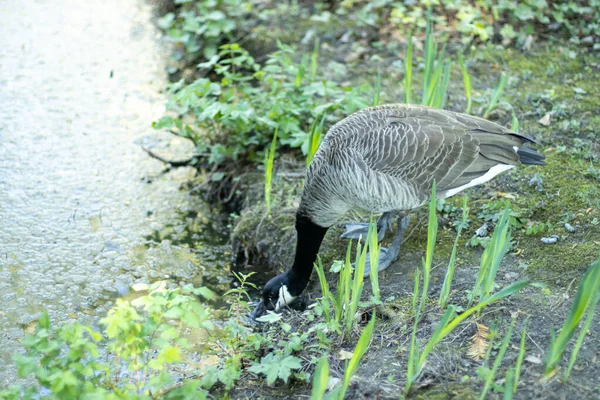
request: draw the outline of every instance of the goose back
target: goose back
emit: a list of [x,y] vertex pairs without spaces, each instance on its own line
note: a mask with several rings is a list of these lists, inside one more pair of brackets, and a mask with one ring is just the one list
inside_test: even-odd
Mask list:
[[522,163],[543,164],[543,156],[531,149],[523,147],[531,139],[492,122],[464,114],[422,106],[399,104],[393,104],[363,109],[349,116],[331,127],[307,171],[300,211],[321,226],[331,226],[350,209],[362,209],[373,212],[414,209],[428,201],[434,179],[440,197],[449,197],[468,187],[484,183],[499,173]]

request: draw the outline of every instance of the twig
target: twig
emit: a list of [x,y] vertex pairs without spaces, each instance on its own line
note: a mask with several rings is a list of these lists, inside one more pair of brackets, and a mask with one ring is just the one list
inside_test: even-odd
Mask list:
[[166,164],[169,164],[171,168],[176,168],[180,167],[191,166],[193,161],[196,159],[196,156],[192,156],[191,158],[184,160],[177,161],[169,160],[166,159],[153,152],[153,151],[147,148],[142,146],[142,148],[149,156],[162,162]]

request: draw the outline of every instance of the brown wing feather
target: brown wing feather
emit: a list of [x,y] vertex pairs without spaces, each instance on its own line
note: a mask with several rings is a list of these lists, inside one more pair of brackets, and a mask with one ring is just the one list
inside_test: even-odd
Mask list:
[[519,156],[514,148],[532,140],[497,124],[477,117],[420,106],[398,105],[389,105],[365,109],[356,113],[332,127],[330,141],[343,140],[345,145],[354,149],[361,155],[366,167],[415,186],[422,192],[429,192],[434,178],[440,191],[447,190],[461,186],[484,174],[495,165],[502,164],[519,165]]

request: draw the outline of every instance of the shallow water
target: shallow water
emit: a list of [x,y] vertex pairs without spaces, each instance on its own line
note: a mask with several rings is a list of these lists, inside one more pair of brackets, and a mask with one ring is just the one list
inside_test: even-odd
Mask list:
[[[42,310],[48,310],[54,322],[102,314],[115,297],[127,293],[129,284],[167,277],[176,283],[189,282],[202,283],[203,272],[219,265],[227,256],[220,238],[206,246],[201,244],[215,234],[207,217],[210,210],[180,187],[194,177],[193,169],[180,169],[161,175],[165,165],[148,157],[140,146],[146,135],[156,135],[149,124],[164,111],[164,97],[158,92],[166,86],[165,53],[157,42],[158,32],[151,23],[151,7],[135,0],[106,0],[97,2],[37,0],[0,2],[0,376],[2,384],[14,380],[16,373],[11,358],[25,332],[31,329]],[[213,284],[228,281],[218,271]],[[199,250],[190,250],[190,245],[198,246]],[[182,145],[178,149],[191,150]]]

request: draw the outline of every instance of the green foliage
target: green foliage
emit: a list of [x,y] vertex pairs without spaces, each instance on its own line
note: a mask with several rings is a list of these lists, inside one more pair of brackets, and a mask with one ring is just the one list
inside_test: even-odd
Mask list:
[[260,363],[256,363],[248,369],[250,372],[259,373],[266,375],[268,385],[274,383],[277,378],[281,379],[285,382],[287,382],[291,374],[292,370],[297,370],[302,368],[301,360],[297,357],[290,355],[284,356],[274,353],[270,353],[261,359]]
[[[138,285],[137,290],[149,290],[148,294],[129,302],[119,299],[99,324],[104,328],[100,331],[76,322],[53,327],[46,312],[40,318],[35,334],[24,339],[25,354],[19,354],[14,356],[20,377],[33,376],[40,386],[52,393],[56,398],[69,399],[88,397],[103,399],[122,398],[146,398],[172,392],[175,378],[168,367],[183,362],[182,352],[189,347],[188,339],[182,334],[185,330],[196,329],[211,331],[215,329],[210,310],[199,301],[197,295],[207,299],[213,298],[214,294],[206,288],[195,289],[191,286],[175,289],[167,289],[163,281],[149,287]],[[207,394],[198,381],[190,380],[175,393],[194,395],[183,398],[204,398]],[[108,352],[105,358],[100,356],[101,352]]]
[[171,12],[158,19],[158,26],[164,30],[169,41],[183,47],[185,54],[181,56],[192,60],[202,57],[209,60],[218,53],[219,46],[234,39],[238,31],[249,29],[248,22],[252,5],[251,1],[231,0],[202,0],[198,1],[182,0],[174,0],[180,6],[176,13]]
[[[186,86],[182,80],[169,86],[171,98],[168,108],[174,115],[164,117],[152,125],[158,129],[168,129],[195,142],[197,154],[207,155],[209,163],[218,164],[243,157],[250,161],[257,161],[256,151],[263,148],[270,142],[277,127],[280,147],[299,148],[309,154],[310,127],[315,125],[315,121],[327,114],[327,119],[339,119],[340,115],[347,115],[368,105],[365,94],[373,89],[366,86],[357,88],[343,87],[331,81],[307,74],[309,60],[305,56],[299,64],[295,59],[295,50],[291,47],[278,42],[279,51],[269,54],[264,64],[257,63],[249,53],[237,44],[221,45],[219,53],[208,62],[199,66],[206,68],[213,68],[220,81],[215,82],[203,77]],[[193,116],[194,123],[182,122],[188,114]],[[311,150],[317,145],[313,139]],[[314,65],[311,70],[316,72]]]
[[523,324],[519,352],[514,370],[514,381],[513,386],[510,391],[512,393],[516,393],[518,386],[520,375],[523,359],[524,361],[525,349],[526,327],[526,323]]
[[586,311],[588,312],[588,319],[584,325],[576,344],[568,369],[564,374],[567,378],[573,365],[579,349],[591,322],[598,301],[598,297],[600,290],[600,258],[590,266],[582,278],[576,296],[573,301],[571,309],[561,329],[558,337],[552,336],[550,346],[545,359],[544,374],[547,378],[555,374],[556,369],[569,342],[577,328]]
[[[438,2],[400,2],[392,0],[384,0],[364,3],[350,0],[342,2],[337,14],[347,14],[356,9],[355,13],[363,24],[375,26],[390,25],[394,26],[403,33],[418,27],[425,27],[429,6],[433,4],[432,10],[436,12],[433,16],[435,23],[447,30],[457,32],[464,44],[476,40],[483,42],[489,41],[497,34],[505,44],[514,43],[523,44],[527,36],[532,34],[537,30],[552,30],[569,37],[575,42],[586,36],[600,36],[600,2],[596,0],[585,2],[550,2],[546,0],[521,1],[513,0],[503,0],[499,1],[483,0],[475,3],[467,0],[445,0],[442,7],[437,6]],[[358,7],[354,4],[366,4]]]

